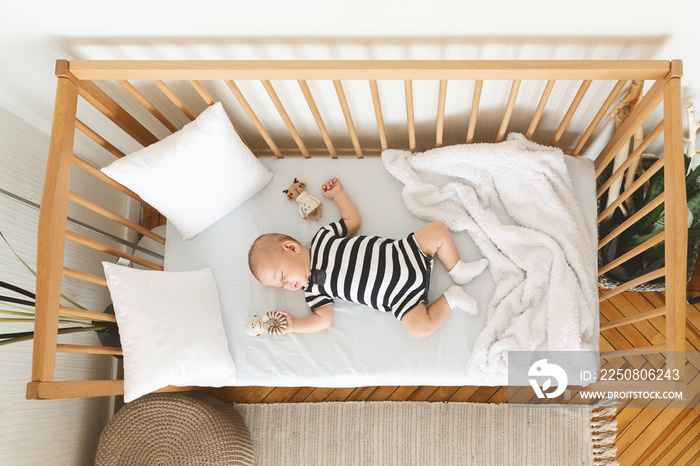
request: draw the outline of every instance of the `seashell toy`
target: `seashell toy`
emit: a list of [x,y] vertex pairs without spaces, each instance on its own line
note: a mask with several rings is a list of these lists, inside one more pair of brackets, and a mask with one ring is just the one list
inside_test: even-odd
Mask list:
[[265,312],[261,317],[254,316],[249,319],[245,326],[246,333],[252,336],[258,336],[263,333],[267,333],[271,335],[282,335],[288,326],[287,318],[281,312],[275,311]]

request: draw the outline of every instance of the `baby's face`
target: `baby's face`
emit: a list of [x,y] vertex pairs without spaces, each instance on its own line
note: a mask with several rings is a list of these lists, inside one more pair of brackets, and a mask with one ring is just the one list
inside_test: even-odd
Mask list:
[[260,282],[268,286],[281,287],[288,290],[294,291],[299,289],[307,284],[310,275],[309,264],[305,262],[300,249],[296,244],[292,243],[271,254],[260,264],[259,270]]

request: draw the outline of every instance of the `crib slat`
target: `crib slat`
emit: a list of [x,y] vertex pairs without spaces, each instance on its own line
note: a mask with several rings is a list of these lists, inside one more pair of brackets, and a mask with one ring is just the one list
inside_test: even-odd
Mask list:
[[62,306],[59,309],[61,315],[84,318],[97,321],[112,322],[116,323],[116,318],[114,314],[107,314],[103,312],[98,312],[81,309]]
[[107,287],[106,279],[98,276],[66,267],[63,267],[62,272],[63,276],[76,279],[103,286]]
[[306,81],[300,80],[297,81],[309,107],[323,138],[325,144],[328,149],[331,158],[335,159],[338,157],[329,134],[321,116],[312,94]]
[[97,346],[80,345],[64,344],[57,344],[56,347],[57,352],[69,353],[86,354],[117,355],[122,355],[122,349],[120,348]]
[[374,107],[377,123],[381,146],[382,150],[388,150],[388,145],[382,112],[378,89],[377,82],[376,80],[369,80],[369,83],[373,101]]
[[443,134],[444,124],[445,108],[446,100],[447,84],[447,80],[441,80],[440,83],[439,92],[438,109],[437,116],[436,139],[436,147],[441,147],[443,142]]
[[622,125],[615,133],[611,139],[595,160],[594,165],[596,169],[596,177],[598,177],[624,145],[632,136],[634,132],[648,117],[655,109],[663,99],[664,81],[660,80],[653,84],[651,88],[647,91]]
[[[206,90],[199,81],[195,80],[188,80],[197,92],[202,98],[208,106],[214,105],[216,102]],[[250,146],[245,140],[239,131],[235,126],[234,129],[243,144],[250,149]]]
[[603,302],[617,295],[634,287],[662,277],[663,277],[666,272],[666,266],[653,271],[635,279],[622,284],[603,294],[599,298],[599,302]]
[[613,239],[618,236],[630,226],[640,219],[645,215],[664,202],[665,196],[665,192],[662,192],[652,201],[629,218],[599,242],[598,249],[600,249]]
[[197,117],[194,114],[174,92],[167,85],[164,81],[160,80],[155,80],[153,81],[156,85],[171,101],[191,122]]
[[[659,353],[663,352],[667,350],[667,345],[663,344],[659,345],[653,345],[642,347],[635,348],[624,350],[608,351],[604,351],[600,353],[601,359],[608,359],[618,357],[627,357],[646,354],[650,354]],[[658,384],[657,386],[653,386],[653,388],[658,388]]]
[[253,110],[234,81],[230,80],[225,80],[226,83],[258,131],[277,158],[284,158],[269,134],[265,129]]
[[591,84],[592,80],[584,80],[580,87],[563,119],[550,144],[552,146],[556,146],[573,116],[583,98]]
[[93,202],[71,191],[69,194],[69,199],[74,202],[95,212],[105,217],[131,229],[162,244],[166,244],[164,238],[137,224],[123,217],[116,214]]
[[473,140],[477,118],[479,105],[483,86],[483,80],[476,80],[475,83],[472,105],[468,127],[466,143],[468,144],[473,142]]
[[406,103],[407,121],[409,141],[409,147],[411,152],[416,152],[415,122],[414,121],[413,95],[412,80],[405,80],[405,97]]
[[148,268],[155,270],[162,271],[163,267],[152,262],[122,251],[99,242],[75,233],[67,229],[66,234],[66,239],[98,251],[104,252],[113,256],[123,258]]
[[160,140],[155,136],[142,125],[132,116],[96,85],[90,81],[79,81],[79,95],[107,117],[143,146],[147,146]]
[[352,119],[350,111],[344,91],[340,80],[333,80],[334,85],[346,122],[356,154],[358,158],[363,158],[362,152],[358,137]]
[[549,80],[546,85],[530,124],[527,131],[526,136],[528,140],[532,139],[533,134],[536,129],[547,102],[551,94],[553,87],[556,82],[555,80]]
[[608,111],[626,83],[626,80],[619,80],[614,87],[587,129],[581,137],[572,154],[573,156],[577,156],[595,129]]
[[169,130],[175,132],[179,129],[171,122],[144,96],[129,82],[125,80],[118,80],[117,82],[125,89],[145,108]]
[[506,107],[502,121],[495,142],[500,142],[504,139],[508,124],[511,117],[514,106],[521,81],[519,80],[514,80],[511,85],[511,89]]
[[665,231],[661,231],[661,232],[628,252],[620,257],[600,268],[598,274],[600,276],[619,265],[649,249],[653,246],[665,240]]
[[72,163],[81,168],[90,174],[125,194],[144,205],[147,205],[137,194],[103,174],[101,171],[89,163],[74,155],[72,157]]
[[[197,92],[202,98],[208,106],[214,105],[216,102],[206,90],[200,82],[196,80],[188,80]],[[250,146],[245,140],[239,131],[235,126],[234,129],[243,144],[250,149]]]
[[654,318],[660,316],[664,315],[666,312],[666,307],[662,306],[651,310],[640,313],[636,315],[611,321],[605,323],[601,323],[600,328],[601,331],[610,329]]
[[599,199],[606,191],[624,172],[629,166],[642,156],[643,151],[663,132],[664,124],[662,120],[647,136],[637,148],[609,178],[597,191],[597,198]]
[[76,128],[86,135],[95,142],[114,155],[118,158],[121,158],[125,156],[125,154],[119,150],[86,125],[78,119],[76,119]]
[[262,82],[264,87],[292,136],[304,157],[309,158],[310,156],[303,142],[278,96],[270,81],[264,80]]
[[664,166],[663,155],[641,176],[636,180],[608,207],[597,218],[598,224],[617,208],[620,204],[633,195],[636,190],[644,183],[648,180]]
[[215,102],[214,100],[198,80],[189,80],[190,83],[205,102],[209,106],[214,104]]

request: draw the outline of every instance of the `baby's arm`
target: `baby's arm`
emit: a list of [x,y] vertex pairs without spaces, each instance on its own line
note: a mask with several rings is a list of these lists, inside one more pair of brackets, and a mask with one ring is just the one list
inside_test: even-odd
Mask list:
[[332,324],[333,316],[333,304],[328,304],[319,308],[309,317],[296,319],[285,311],[279,311],[287,317],[288,325],[286,331],[283,333],[314,333],[326,329]]
[[343,190],[340,181],[336,178],[332,178],[322,186],[322,193],[324,197],[334,200],[339,208],[341,217],[345,222],[347,230],[347,237],[353,236],[360,226],[361,221],[360,216],[354,204],[348,196]]

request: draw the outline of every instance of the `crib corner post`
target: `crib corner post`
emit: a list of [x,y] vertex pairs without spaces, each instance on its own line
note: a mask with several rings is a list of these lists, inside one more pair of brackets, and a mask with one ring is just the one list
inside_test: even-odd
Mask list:
[[78,85],[69,78],[58,77],[57,90],[47,165],[38,224],[36,295],[32,373],[31,378],[32,382],[50,381],[54,379],[59,309],[60,305],[64,252],[71,170],[78,96]]
[[675,59],[671,61],[670,70],[670,77],[673,78],[681,78],[683,74],[683,64],[682,60],[678,59]]
[[678,71],[679,65],[673,66],[677,61],[673,61],[670,76],[665,83],[663,111],[664,117],[664,148],[665,222],[666,240],[665,244],[666,270],[666,288],[665,295],[667,311],[666,318],[666,348],[670,351],[684,351],[686,343],[685,327],[686,323],[686,290],[687,258],[687,201],[685,187],[685,176],[680,78],[675,76],[674,70]]
[[70,71],[70,61],[63,59],[57,59],[55,66],[55,76],[59,78],[64,78],[69,80],[73,82],[74,84],[79,85],[79,81],[77,77]]

